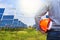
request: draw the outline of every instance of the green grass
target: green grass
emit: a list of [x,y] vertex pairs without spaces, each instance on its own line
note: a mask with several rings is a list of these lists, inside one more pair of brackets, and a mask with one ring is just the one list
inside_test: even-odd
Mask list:
[[46,40],[46,34],[43,34],[39,31],[34,30],[36,29],[26,29],[23,31],[0,31],[0,40]]

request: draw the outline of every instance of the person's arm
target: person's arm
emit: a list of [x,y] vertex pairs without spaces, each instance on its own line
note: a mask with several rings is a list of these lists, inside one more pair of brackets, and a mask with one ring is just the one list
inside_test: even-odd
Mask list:
[[37,28],[36,29],[40,31],[43,33],[45,32],[41,31],[40,27],[39,26],[39,22],[41,19],[41,17],[45,15],[48,11],[48,7],[44,7],[43,10],[38,13],[37,14],[35,17],[35,23],[37,24]]
[[36,15],[35,17],[35,21],[37,25],[38,25],[41,18],[43,16],[48,12],[48,7],[46,6],[44,7],[42,7]]

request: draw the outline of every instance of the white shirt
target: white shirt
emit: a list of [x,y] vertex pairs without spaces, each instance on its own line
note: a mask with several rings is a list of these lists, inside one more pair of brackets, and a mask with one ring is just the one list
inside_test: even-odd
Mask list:
[[35,15],[36,23],[38,26],[41,15],[47,12],[48,10],[49,14],[48,14],[50,18],[52,21],[52,25],[55,26],[53,25],[60,26],[60,0],[47,0],[45,1],[43,2],[45,3],[41,2],[46,6],[44,6],[41,8],[39,13],[37,13],[36,17]]

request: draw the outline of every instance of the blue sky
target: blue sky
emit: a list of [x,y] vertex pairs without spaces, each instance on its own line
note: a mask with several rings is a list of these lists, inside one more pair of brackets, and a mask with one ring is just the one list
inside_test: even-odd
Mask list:
[[[39,5],[43,5],[42,4],[40,0],[36,1],[38,0],[0,0],[0,7],[4,7],[6,9],[4,13],[4,15],[14,15],[15,20],[16,18],[20,20],[26,24],[28,25],[32,25],[36,23],[35,22],[34,17],[40,8],[41,6]],[[40,2],[39,3],[39,1],[40,1]]]

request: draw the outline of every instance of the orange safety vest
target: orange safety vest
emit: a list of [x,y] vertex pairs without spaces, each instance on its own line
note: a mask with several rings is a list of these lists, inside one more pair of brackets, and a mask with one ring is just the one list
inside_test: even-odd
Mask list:
[[39,25],[40,29],[45,32],[47,32],[48,29],[47,29],[49,26],[49,24],[51,20],[48,18],[40,20]]

